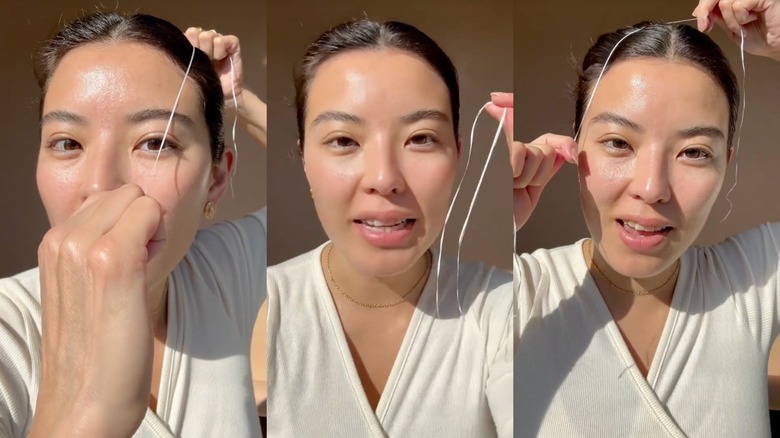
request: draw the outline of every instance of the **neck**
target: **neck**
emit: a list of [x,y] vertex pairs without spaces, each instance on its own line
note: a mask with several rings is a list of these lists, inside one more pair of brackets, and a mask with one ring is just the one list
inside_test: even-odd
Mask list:
[[622,275],[614,270],[602,255],[602,251],[597,246],[591,238],[583,246],[583,254],[589,269],[599,289],[603,295],[606,291],[611,295],[622,295],[629,298],[646,296],[652,296],[665,302],[670,302],[673,294],[679,272],[678,268],[679,260],[676,260],[657,274],[646,278],[633,278]]
[[[381,305],[396,302],[405,296],[404,301],[415,305],[424,286],[429,268],[429,263],[427,251],[410,267],[402,272],[392,276],[380,277],[366,275],[358,271],[340,251],[332,243],[322,251],[321,261],[331,292],[335,299],[348,300],[344,293],[361,304],[370,305]],[[328,274],[328,265],[329,263],[332,280]]]
[[167,315],[167,289],[168,279],[167,276],[150,288],[147,295],[147,309],[150,319],[155,337],[165,337],[166,333]]

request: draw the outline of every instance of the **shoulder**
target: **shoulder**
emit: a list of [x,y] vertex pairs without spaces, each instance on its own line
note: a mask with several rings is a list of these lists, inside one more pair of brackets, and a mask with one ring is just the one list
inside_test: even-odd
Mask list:
[[286,294],[300,292],[316,280],[317,276],[321,276],[321,265],[319,261],[321,253],[327,242],[314,249],[278,264],[268,267],[267,274],[268,290],[269,296],[274,295],[278,295],[282,290]]
[[560,282],[562,280],[576,278],[583,275],[584,261],[582,254],[582,246],[585,238],[569,245],[548,249],[538,249],[531,253],[516,255],[513,268],[516,281],[520,289],[530,292],[534,292],[551,284]]
[[0,279],[0,320],[9,323],[20,317],[31,318],[40,320],[40,288],[39,271],[37,267],[10,277]]
[[37,396],[41,342],[40,326],[41,317],[39,275],[37,268],[0,280],[0,352],[0,377],[0,428],[13,436],[24,436],[32,420],[33,414],[31,408]]
[[264,207],[239,219],[224,221],[198,231],[194,243],[195,246],[205,246],[217,244],[227,244],[239,241],[252,242],[254,246],[260,245],[265,246],[267,231],[267,208]]

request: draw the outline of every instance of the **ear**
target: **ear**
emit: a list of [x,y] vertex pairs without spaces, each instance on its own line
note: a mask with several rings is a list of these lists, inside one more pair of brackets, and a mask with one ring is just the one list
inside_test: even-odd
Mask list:
[[734,152],[734,148],[730,146],[728,150],[727,159],[727,165],[729,164],[733,156]]
[[462,138],[459,136],[457,139],[456,148],[457,146],[457,157],[459,160],[462,147]]
[[217,203],[222,197],[226,190],[232,174],[235,164],[235,156],[233,150],[229,149],[224,149],[222,160],[219,163],[212,166],[212,182],[208,194],[208,200]]

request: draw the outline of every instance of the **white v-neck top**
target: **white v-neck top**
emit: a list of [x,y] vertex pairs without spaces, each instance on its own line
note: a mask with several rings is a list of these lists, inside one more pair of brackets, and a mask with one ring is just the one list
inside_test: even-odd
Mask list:
[[780,270],[780,222],[755,228],[711,247],[692,247],[681,257],[681,268],[668,316],[646,379],[636,366],[618,328],[588,271],[582,252],[583,240],[568,246],[516,256],[515,273],[518,283],[518,325],[520,336],[515,359],[515,416],[517,437],[689,436],[694,437],[750,437],[769,436],[767,369],[769,351],[777,334],[780,309],[778,301],[778,277]]
[[[262,210],[239,220],[221,223],[199,232],[184,258],[169,276],[167,340],[164,353],[156,414],[148,408],[144,420],[135,434],[135,438],[210,437],[257,437],[261,435],[252,384],[249,355],[253,326],[265,294],[266,238],[266,209]],[[0,281],[0,437],[25,437],[30,432],[38,393],[41,358],[41,314],[39,273],[37,268]]]
[[513,296],[511,275],[480,264],[462,264],[460,270],[460,295],[463,313],[459,313],[455,287],[455,264],[446,258],[442,263],[439,296],[439,317],[436,316],[435,265],[419,300],[375,412],[370,407],[356,370],[338,314],[323,273],[320,256],[325,244],[316,249],[268,269],[268,435],[274,437],[512,437],[512,408]]

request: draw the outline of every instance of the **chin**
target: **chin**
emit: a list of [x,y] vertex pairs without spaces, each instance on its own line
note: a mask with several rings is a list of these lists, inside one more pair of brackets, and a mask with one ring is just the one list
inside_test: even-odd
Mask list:
[[613,251],[613,256],[607,259],[607,261],[612,269],[619,274],[625,277],[636,279],[641,279],[650,278],[660,274],[672,265],[677,258],[674,258],[662,255],[650,255],[633,253],[630,250],[626,251],[619,251],[616,255]]
[[413,267],[420,257],[425,253],[425,249],[414,246],[408,248],[384,249],[373,247],[368,248],[368,251],[360,251],[360,253],[353,253],[349,258],[355,268],[364,275],[378,278],[387,277],[392,277],[403,273]]

